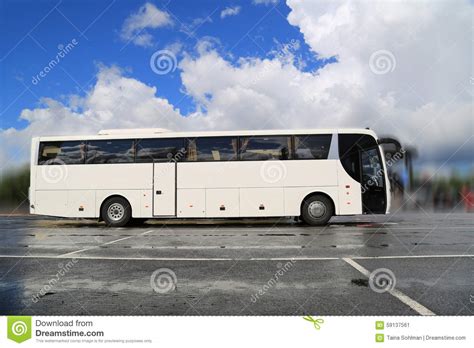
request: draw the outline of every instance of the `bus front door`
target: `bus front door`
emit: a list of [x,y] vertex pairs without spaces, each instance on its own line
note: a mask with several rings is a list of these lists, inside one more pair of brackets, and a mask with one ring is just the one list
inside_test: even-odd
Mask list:
[[387,205],[386,192],[388,186],[385,182],[385,175],[381,155],[376,141],[371,135],[353,134],[339,134],[339,154],[342,165],[348,174],[361,185],[362,203],[362,213],[385,214]]
[[154,163],[153,174],[153,216],[176,216],[176,162],[167,162],[165,163]]
[[386,185],[384,177],[384,173],[379,151],[377,147],[373,147],[372,148],[362,149],[360,152],[361,168],[361,181],[362,197],[363,209],[364,213],[382,214],[386,213]]

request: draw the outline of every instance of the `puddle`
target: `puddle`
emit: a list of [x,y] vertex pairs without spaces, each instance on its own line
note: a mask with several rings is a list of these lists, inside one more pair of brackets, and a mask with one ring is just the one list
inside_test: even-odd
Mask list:
[[359,223],[361,224],[356,224],[356,227],[363,228],[380,228],[392,225],[397,225],[397,223]]
[[343,223],[335,223],[329,224],[329,227],[337,228],[338,227],[349,227],[368,228],[380,228],[389,226],[394,225],[398,225],[398,223],[392,222],[381,223],[373,222],[347,222]]
[[351,283],[358,286],[368,287],[368,279],[356,278],[358,279],[353,279],[352,278]]
[[55,292],[47,292],[42,295],[40,293],[39,297],[44,297],[56,294]]

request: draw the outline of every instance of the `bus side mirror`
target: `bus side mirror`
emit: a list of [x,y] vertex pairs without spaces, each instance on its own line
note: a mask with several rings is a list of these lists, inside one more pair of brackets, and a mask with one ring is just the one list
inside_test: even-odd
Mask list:
[[395,146],[395,152],[398,152],[402,150],[402,147],[399,141],[393,138],[387,137],[383,137],[385,138],[379,138],[377,142],[380,145],[387,144],[391,144]]

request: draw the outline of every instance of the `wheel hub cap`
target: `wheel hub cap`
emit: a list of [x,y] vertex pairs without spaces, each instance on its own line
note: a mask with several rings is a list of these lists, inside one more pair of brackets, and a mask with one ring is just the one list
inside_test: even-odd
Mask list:
[[323,216],[325,214],[326,210],[326,205],[321,202],[318,201],[310,203],[310,204],[308,208],[309,212],[310,215],[315,218],[319,218]]
[[114,221],[117,221],[123,218],[125,210],[123,206],[122,205],[118,203],[113,203],[108,209],[107,214],[110,219]]

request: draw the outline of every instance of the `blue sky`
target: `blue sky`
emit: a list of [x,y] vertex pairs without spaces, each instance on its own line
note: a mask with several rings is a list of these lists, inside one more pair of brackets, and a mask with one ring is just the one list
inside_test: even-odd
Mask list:
[[[299,29],[289,24],[286,18],[290,9],[284,3],[255,5],[250,1],[152,1],[156,7],[171,14],[174,22],[172,26],[147,30],[154,38],[153,45],[146,47],[137,46],[120,38],[120,32],[125,19],[145,3],[124,0],[110,1],[23,1],[2,1],[1,18],[2,27],[7,33],[0,41],[2,91],[1,96],[1,128],[24,128],[28,121],[18,119],[22,109],[38,107],[40,97],[49,97],[60,101],[70,94],[84,95],[95,81],[98,64],[117,65],[126,69],[131,76],[149,85],[158,86],[158,95],[165,97],[174,105],[178,105],[184,114],[194,111],[195,106],[191,98],[182,92],[179,71],[161,76],[151,73],[149,65],[150,55],[156,50],[178,42],[183,46],[183,51],[192,52],[200,39],[208,37],[218,40],[221,50],[231,62],[241,57],[271,57],[278,44],[298,40],[301,44],[298,54],[304,59],[306,65],[302,69],[308,71],[315,70],[329,61],[318,61],[305,43]],[[32,80],[58,53],[58,45],[65,45],[75,38],[78,44],[64,60],[35,85]],[[239,15],[221,18],[221,13],[226,7],[241,6]]]
[[[472,151],[474,144],[472,62],[472,20],[474,5],[470,0],[410,1],[371,2],[344,0],[325,2],[286,0],[211,1],[157,0],[140,1],[118,0],[16,0],[0,0],[0,143],[0,162],[20,164],[28,161],[29,143],[32,136],[62,134],[93,134],[104,128],[164,127],[176,130],[223,129],[370,127],[379,134],[397,137],[406,145],[418,148],[419,162],[432,171],[450,171],[454,166],[466,172],[473,170]],[[154,73],[150,60],[155,53],[163,50],[171,51],[177,61],[173,70],[165,74]],[[56,65],[40,77],[51,61],[56,59]],[[65,47],[72,47],[65,56],[56,58]]]

